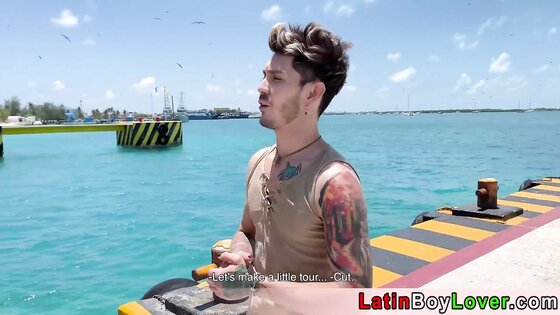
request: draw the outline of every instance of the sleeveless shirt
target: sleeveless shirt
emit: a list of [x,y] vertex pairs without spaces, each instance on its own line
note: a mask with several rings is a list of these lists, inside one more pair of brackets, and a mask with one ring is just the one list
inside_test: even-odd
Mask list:
[[[323,221],[312,209],[313,200],[316,188],[315,184],[318,176],[323,169],[332,162],[340,162],[350,166],[341,154],[327,144],[326,148],[316,161],[305,166],[298,175],[291,179],[283,181],[278,181],[274,179],[267,180],[265,166],[266,157],[274,150],[274,146],[268,148],[265,152],[257,161],[248,179],[247,188],[247,201],[251,219],[255,227],[254,266],[256,271],[266,276],[270,275],[278,279],[279,273],[296,278],[295,282],[311,281],[315,282],[321,280],[332,281],[331,277],[336,271],[330,267]],[[267,188],[269,192],[270,208],[266,202]]]

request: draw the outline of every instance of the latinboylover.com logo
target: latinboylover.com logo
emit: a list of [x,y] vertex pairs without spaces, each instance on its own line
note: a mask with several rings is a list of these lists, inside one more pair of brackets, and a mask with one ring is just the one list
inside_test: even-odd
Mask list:
[[457,292],[451,292],[450,295],[442,296],[427,296],[420,292],[411,292],[410,295],[400,295],[395,292],[390,293],[388,292],[383,295],[366,296],[365,292],[358,292],[358,308],[361,310],[437,310],[441,315],[449,311],[470,310],[558,310],[558,296],[517,296],[515,297],[506,295],[498,296],[478,296],[468,295],[464,297],[460,297]]

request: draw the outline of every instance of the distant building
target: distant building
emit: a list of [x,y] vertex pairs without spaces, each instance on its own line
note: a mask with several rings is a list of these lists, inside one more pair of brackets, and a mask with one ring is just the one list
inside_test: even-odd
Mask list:
[[67,109],[65,113],[67,123],[68,122],[75,122],[77,114],[76,116],[77,109]]

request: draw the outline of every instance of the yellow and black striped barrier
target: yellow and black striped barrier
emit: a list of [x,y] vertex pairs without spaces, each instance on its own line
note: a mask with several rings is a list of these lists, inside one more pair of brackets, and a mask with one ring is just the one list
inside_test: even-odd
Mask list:
[[70,125],[41,125],[19,126],[0,126],[0,158],[3,157],[3,135],[14,135],[33,134],[56,133],[79,132],[99,132],[116,131],[117,145],[125,147],[156,147],[182,145],[182,121],[150,121],[148,122],[128,122],[112,124],[92,124]]
[[155,146],[160,146],[177,145],[182,144],[182,121],[166,121],[164,122],[141,122],[130,125],[126,125],[124,129],[117,131],[117,144],[120,146],[134,146],[138,147]]
[[[497,199],[498,209],[479,209],[477,203],[456,207],[444,207],[432,212],[421,213],[408,228],[374,238],[370,240],[370,249],[372,253],[373,288],[418,288],[475,259],[547,223],[560,218],[560,177],[548,177],[542,179],[525,181],[517,192]],[[213,314],[222,311],[232,314],[244,314],[247,308],[247,303],[225,304],[214,301],[205,281],[189,287],[159,295],[155,298],[146,298],[125,304],[118,308],[118,313],[123,315],[144,314],[161,311],[167,314],[180,314],[174,311],[179,309],[181,314]],[[486,216],[469,215],[469,209],[475,209],[477,213],[489,210],[495,214]],[[201,267],[192,271],[197,280],[203,278],[201,271],[207,272],[207,268]],[[200,311],[200,306],[205,306],[204,311]]]

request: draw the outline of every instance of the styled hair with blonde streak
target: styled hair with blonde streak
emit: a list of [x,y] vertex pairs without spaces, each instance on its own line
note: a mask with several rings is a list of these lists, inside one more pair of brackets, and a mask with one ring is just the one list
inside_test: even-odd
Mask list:
[[319,80],[324,83],[326,89],[319,107],[319,116],[323,113],[333,99],[340,91],[346,81],[349,64],[349,59],[346,51],[351,48],[351,44],[343,41],[337,36],[324,28],[315,22],[311,22],[303,29],[298,25],[289,25],[288,27],[283,23],[278,23],[274,25],[270,33],[268,42],[270,48],[274,53],[278,53],[294,57],[293,64],[294,69],[301,75],[302,79],[300,83],[302,86],[307,83]]

